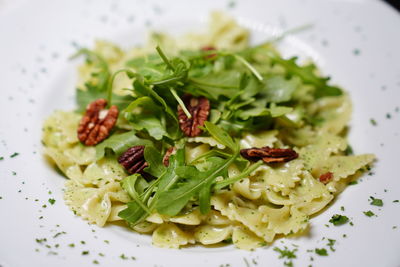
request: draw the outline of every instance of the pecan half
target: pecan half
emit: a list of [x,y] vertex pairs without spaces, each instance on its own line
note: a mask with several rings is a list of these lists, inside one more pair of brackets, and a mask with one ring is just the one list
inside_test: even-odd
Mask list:
[[247,149],[242,149],[240,150],[240,154],[245,158],[252,161],[257,161],[261,159],[266,163],[278,163],[287,162],[297,158],[298,156],[297,152],[291,149],[271,148],[267,146],[266,147],[256,148],[255,147]]
[[319,181],[323,183],[324,184],[328,184],[333,178],[333,173],[331,172],[326,172],[328,173],[321,174],[319,178]]
[[118,116],[118,109],[115,105],[111,106],[109,110],[105,109],[107,102],[105,99],[98,99],[91,103],[87,105],[86,111],[79,124],[77,132],[78,138],[84,145],[89,146],[93,146],[99,143],[108,137],[110,131],[114,126],[117,120]]
[[170,147],[166,152],[163,158],[163,162],[164,166],[168,167],[169,165],[169,160],[170,156],[175,154],[176,152],[176,148],[174,147]]
[[142,173],[144,168],[145,168],[149,165],[148,164],[145,160],[144,155],[144,150],[145,146],[134,146],[130,148],[125,152],[118,158],[118,162],[131,174],[138,173]]
[[189,94],[185,94],[182,98],[185,105],[189,112],[193,116],[189,119],[179,104],[178,107],[178,115],[180,127],[186,136],[193,137],[198,136],[203,131],[197,126],[204,126],[204,122],[208,119],[210,108],[210,104],[208,99],[204,97],[200,97],[196,98]]

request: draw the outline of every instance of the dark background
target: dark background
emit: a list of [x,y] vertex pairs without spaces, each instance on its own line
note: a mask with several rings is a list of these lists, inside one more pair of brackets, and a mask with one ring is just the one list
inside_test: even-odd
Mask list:
[[386,2],[390,4],[394,7],[399,11],[400,11],[400,0],[385,0]]

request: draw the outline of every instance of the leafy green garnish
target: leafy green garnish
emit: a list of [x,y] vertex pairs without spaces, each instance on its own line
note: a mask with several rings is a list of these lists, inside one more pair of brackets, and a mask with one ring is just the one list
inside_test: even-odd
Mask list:
[[296,254],[297,249],[290,250],[286,247],[283,248],[285,249],[281,249],[278,247],[274,247],[274,251],[275,251],[281,254],[280,255],[279,258],[284,258],[291,259],[296,258]]
[[209,202],[211,185],[217,177],[223,175],[223,172],[226,171],[230,164],[234,161],[233,157],[227,160],[222,160],[218,158],[211,158],[207,159],[211,164],[210,170],[204,171],[199,171],[196,167],[192,166],[178,167],[176,171],[178,175],[186,180],[181,182],[179,186],[171,189],[162,193],[156,208],[159,213],[173,216],[179,213],[192,197],[194,197],[200,193],[200,209],[203,213],[207,213],[209,210]]
[[163,163],[163,156],[158,149],[157,149],[152,146],[146,146],[144,152],[144,157],[149,166],[143,170],[146,172],[154,176],[155,177],[159,177],[164,173],[166,168]]
[[315,251],[315,253],[321,256],[328,256],[328,253],[326,249],[324,248],[316,248]]
[[375,215],[372,211],[368,210],[370,211],[365,211],[363,212],[366,216],[371,217]]
[[210,134],[211,135],[212,135],[215,140],[229,148],[233,151],[234,151],[238,150],[238,146],[227,132],[218,127],[214,124],[210,122],[206,121],[205,123],[205,127]]
[[334,215],[333,215],[331,219],[328,221],[330,222],[334,225],[336,226],[345,224],[349,221],[348,217],[343,215],[336,214]]
[[[91,79],[85,83],[85,88],[78,89],[76,93],[76,98],[78,106],[78,111],[84,111],[87,105],[97,99],[101,98],[108,99],[111,91],[112,84],[111,79],[111,74],[109,69],[108,64],[104,58],[99,54],[87,49],[83,48],[78,51],[73,57],[74,58],[83,55],[86,57],[87,63],[93,65],[95,71],[91,75]],[[121,110],[127,106],[134,98],[130,95],[126,95],[122,96],[120,95],[112,94],[113,103],[107,103],[110,105],[115,105]]]
[[305,84],[309,84],[315,86],[315,90],[314,95],[317,98],[328,96],[338,96],[343,93],[340,88],[328,85],[329,78],[322,78],[316,75],[317,68],[314,64],[310,64],[306,66],[298,66],[296,62],[298,57],[294,57],[290,59],[286,60],[276,56],[272,59],[277,63],[278,63],[284,67],[288,76],[296,76],[300,78]]
[[165,136],[169,137],[167,129],[167,119],[164,112],[161,107],[154,102],[151,97],[146,96],[140,97],[130,103],[128,107],[123,112],[126,120],[130,122],[134,129],[138,131],[146,131],[149,135],[153,137],[157,140],[161,140]]
[[[170,188],[178,181],[179,177],[175,172],[176,168],[184,165],[184,149],[179,149],[176,154],[171,156],[169,162],[170,162],[168,167],[158,179],[154,181],[141,191],[137,191],[136,196],[140,196],[139,200],[132,201],[127,204],[127,208],[119,213],[118,216],[129,222],[132,226],[144,220],[147,216],[147,209],[152,213],[159,200],[159,195]],[[135,186],[131,186],[131,188],[135,189]],[[146,204],[146,208],[142,207]],[[153,194],[153,196],[150,200],[150,198]]]
[[382,199],[378,199],[373,197],[374,196],[370,196],[371,203],[369,204],[381,207],[383,206],[383,202]]
[[330,250],[334,252],[335,250],[335,248],[333,246],[335,245],[336,241],[337,240],[331,239],[328,238],[328,244],[327,245],[330,249]]
[[[323,97],[338,96],[342,94],[341,89],[328,84],[329,79],[319,76],[315,65],[299,66],[295,58],[283,59],[269,43],[235,52],[219,50],[207,51],[181,51],[173,56],[165,52],[159,47],[150,55],[129,59],[123,68],[112,73],[108,62],[101,54],[82,48],[76,55],[85,55],[89,69],[93,72],[83,88],[77,92],[78,111],[83,111],[87,104],[99,98],[107,98],[110,105],[117,105],[120,112],[120,118],[114,130],[108,138],[96,146],[96,160],[113,153],[117,158],[130,147],[138,145],[145,145],[144,157],[148,165],[144,170],[146,179],[139,174],[130,175],[121,182],[122,187],[132,199],[118,215],[132,226],[143,221],[150,214],[156,212],[170,216],[174,216],[187,209],[198,207],[202,214],[207,214],[211,210],[210,199],[212,193],[227,187],[254,172],[263,162],[247,162],[239,157],[239,144],[236,139],[244,133],[275,128],[299,128],[305,125],[317,128],[325,123],[324,117],[313,113],[306,105]],[[204,96],[210,101],[210,114],[202,129],[204,135],[210,136],[226,148],[222,149],[215,147],[190,162],[185,161],[184,145],[187,139],[183,137],[176,110],[180,106],[188,118],[197,116],[191,113],[182,100],[185,93],[195,97]],[[130,80],[132,87],[124,97],[112,93],[114,78],[121,73],[125,73]],[[172,146],[177,149],[176,155],[170,156],[168,168],[163,165],[165,149]],[[336,226],[348,222],[347,216],[335,215],[330,221]],[[241,174],[228,178],[227,170],[234,162]]]
[[125,152],[129,148],[135,145],[144,145],[148,146],[154,144],[150,140],[142,139],[137,136],[135,131],[130,131],[120,134],[115,134],[96,146],[96,159],[98,160],[104,157],[106,149],[110,149],[118,156]]

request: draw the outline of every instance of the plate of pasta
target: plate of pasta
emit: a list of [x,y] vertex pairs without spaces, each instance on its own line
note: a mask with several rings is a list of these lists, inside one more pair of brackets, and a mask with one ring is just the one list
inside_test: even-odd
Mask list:
[[[400,185],[394,169],[400,134],[399,85],[399,38],[387,25],[400,25],[400,16],[382,3],[374,1],[314,1],[250,2],[240,1],[190,3],[176,0],[167,5],[160,1],[133,4],[128,1],[70,2],[57,5],[44,0],[36,5],[22,1],[4,5],[1,21],[15,24],[15,31],[0,25],[0,31],[9,37],[0,69],[6,74],[4,96],[1,100],[2,118],[0,166],[3,177],[0,194],[0,206],[13,220],[1,220],[0,266],[72,266],[114,265],[123,266],[333,266],[339,265],[398,266],[400,259],[396,253],[400,248]],[[27,14],[45,6],[43,19],[27,25]],[[375,12],[387,32],[378,30],[369,20],[369,12]],[[32,44],[30,48],[22,49],[24,42]],[[378,39],[388,44],[382,48]]]

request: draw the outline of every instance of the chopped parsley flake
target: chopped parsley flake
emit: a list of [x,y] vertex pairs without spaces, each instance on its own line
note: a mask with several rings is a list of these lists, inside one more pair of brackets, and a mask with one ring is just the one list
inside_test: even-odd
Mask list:
[[74,248],[76,246],[74,245],[76,244],[72,243],[68,245],[69,247]]
[[378,199],[371,196],[370,195],[371,203],[369,204],[381,207],[383,206],[383,203],[382,199]]
[[358,184],[358,181],[354,180],[356,181],[352,181],[347,184],[349,185],[354,185]]
[[328,256],[328,253],[326,249],[324,248],[316,248],[315,251],[315,253],[321,256]]
[[366,216],[371,217],[375,215],[372,211],[368,210],[370,211],[365,211],[363,212]]
[[93,264],[99,264],[99,261],[95,260],[93,260]]
[[333,215],[331,219],[328,221],[330,222],[334,225],[336,226],[345,224],[349,221],[348,217],[343,215],[336,214],[334,215]]
[[370,121],[371,125],[376,126],[377,126],[377,123],[375,119],[371,118]]
[[124,260],[127,260],[129,258],[123,254],[122,253],[119,257]]
[[51,205],[55,205],[53,204],[57,201],[54,199],[48,199],[48,201]]
[[85,244],[87,243],[84,241],[80,241],[80,243],[84,245]]
[[400,200],[394,200],[393,203],[399,203],[400,201]]
[[344,152],[346,156],[347,155],[353,155],[354,153],[353,148],[349,145],[348,144]]
[[13,158],[19,155],[19,154],[20,153],[17,152],[13,153],[11,156],[10,154],[10,158]]
[[88,255],[89,253],[89,251],[82,251],[82,255]]
[[279,259],[280,258],[285,258],[289,259],[296,258],[295,251],[296,253],[297,249],[289,250],[285,245],[284,249],[280,249],[279,247],[275,247],[274,250],[275,251],[279,253],[280,253]]
[[4,157],[0,157],[0,160],[4,160]]
[[40,238],[42,239],[37,238],[35,239],[37,243],[41,244],[48,241],[47,240],[46,238]]
[[344,206],[341,206],[340,210],[341,208],[341,211],[345,211],[345,210]]
[[63,234],[66,234],[66,232],[62,231],[63,232],[59,232],[54,235],[53,238],[55,238]]
[[336,241],[337,240],[332,239],[328,239],[328,244],[327,245],[330,249],[330,250],[334,252],[335,250],[333,246],[335,245]]

